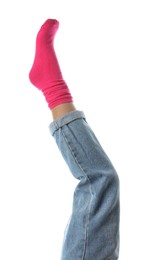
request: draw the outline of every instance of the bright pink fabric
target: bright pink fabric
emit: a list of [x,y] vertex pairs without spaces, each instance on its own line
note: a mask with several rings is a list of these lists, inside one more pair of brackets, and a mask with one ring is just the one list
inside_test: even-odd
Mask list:
[[38,33],[36,39],[36,51],[33,65],[29,74],[29,77],[32,84],[42,91],[45,97],[49,107],[51,109],[60,104],[65,103],[72,102],[72,97],[69,90],[67,85],[63,78],[58,61],[56,55],[54,48],[54,38],[57,30],[59,26],[59,22],[56,20],[52,19],[48,19],[41,27],[41,28]]

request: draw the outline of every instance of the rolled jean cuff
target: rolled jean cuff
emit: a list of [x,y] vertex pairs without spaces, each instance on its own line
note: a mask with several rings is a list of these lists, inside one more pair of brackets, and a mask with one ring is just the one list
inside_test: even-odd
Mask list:
[[54,132],[58,130],[61,127],[77,119],[81,118],[85,119],[85,116],[83,112],[81,111],[76,110],[71,112],[70,112],[61,117],[60,117],[52,122],[49,126],[49,128],[51,135],[54,135]]

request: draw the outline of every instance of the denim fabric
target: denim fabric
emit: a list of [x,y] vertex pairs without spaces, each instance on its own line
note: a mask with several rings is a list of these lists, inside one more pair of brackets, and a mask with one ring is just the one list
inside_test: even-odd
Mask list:
[[75,190],[74,194],[72,212],[70,219],[65,232],[61,260],[114,260],[118,259],[119,251],[119,178],[110,160],[104,151],[92,130],[86,121],[84,113],[80,111],[73,111],[54,121],[50,124],[50,130],[55,139],[61,153],[74,177],[79,180],[79,182]]

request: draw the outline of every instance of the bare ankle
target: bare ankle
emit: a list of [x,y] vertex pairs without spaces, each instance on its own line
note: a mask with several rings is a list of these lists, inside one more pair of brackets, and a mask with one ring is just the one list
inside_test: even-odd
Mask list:
[[59,105],[55,107],[51,110],[52,114],[53,120],[55,120],[60,117],[63,116],[68,113],[76,110],[76,109],[73,103],[72,102],[70,103],[64,103]]

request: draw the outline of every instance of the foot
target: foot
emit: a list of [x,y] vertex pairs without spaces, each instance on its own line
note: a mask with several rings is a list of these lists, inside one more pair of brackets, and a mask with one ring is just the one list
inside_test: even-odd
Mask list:
[[72,97],[69,90],[67,85],[63,78],[53,45],[56,32],[59,26],[59,22],[57,20],[53,19],[48,19],[41,27],[37,35],[36,42],[36,50],[33,65],[29,74],[29,77],[32,84],[42,91],[50,108],[51,109],[55,108],[54,107],[64,103],[68,103],[72,102]]
[[[53,19],[48,19],[41,27],[37,35],[36,40],[36,50],[33,65],[30,71],[29,76],[31,83],[37,87],[38,89],[43,90],[49,82],[51,82],[55,78],[52,72],[52,66],[53,68],[55,62],[57,62],[56,56],[54,50],[53,44],[54,42],[54,38],[59,26],[59,22],[57,20]],[[56,69],[56,74],[58,78],[61,78],[61,73],[59,69]]]

